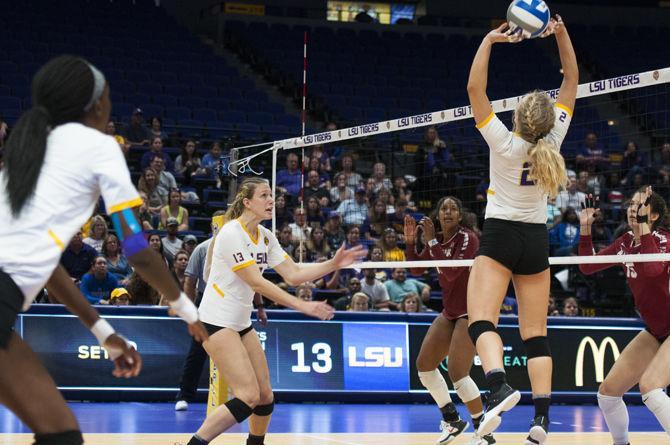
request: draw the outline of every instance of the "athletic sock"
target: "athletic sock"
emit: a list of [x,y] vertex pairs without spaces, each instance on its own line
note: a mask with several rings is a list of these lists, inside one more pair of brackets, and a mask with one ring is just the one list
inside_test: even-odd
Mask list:
[[648,408],[655,416],[664,429],[666,433],[670,434],[670,399],[661,388],[659,388],[642,395],[642,400]]
[[246,445],[264,445],[264,441],[265,435],[259,435],[261,436],[253,435],[250,433],[247,439]]
[[598,393],[597,396],[599,406],[602,412],[613,440],[614,445],[625,445],[629,443],[628,431],[629,423],[629,415],[625,404],[622,397],[609,396]]
[[492,394],[498,392],[503,385],[506,384],[506,374],[504,370],[499,368],[496,368],[486,373],[486,379],[487,385]]
[[548,417],[548,414],[551,400],[550,395],[536,395],[538,396],[533,395],[533,401],[535,408],[535,417],[541,416]]
[[440,408],[444,421],[449,422],[453,422],[459,420],[460,418],[459,414],[454,403],[450,401],[448,404]]
[[187,445],[208,445],[209,443],[209,441],[207,441],[201,438],[196,434],[195,434],[188,443]]

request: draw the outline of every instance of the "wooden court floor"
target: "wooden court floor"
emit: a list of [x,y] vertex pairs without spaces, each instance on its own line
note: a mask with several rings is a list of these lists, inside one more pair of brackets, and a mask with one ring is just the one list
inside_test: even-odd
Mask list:
[[[433,445],[438,435],[432,433],[338,433],[334,434],[320,433],[309,434],[277,433],[269,435],[266,441],[267,445]],[[85,445],[185,445],[191,437],[187,434],[85,434]],[[607,433],[551,433],[546,445],[612,445],[611,436]],[[631,444],[640,445],[670,445],[670,436],[664,433],[630,433]],[[34,437],[30,434],[0,434],[0,445],[31,445]],[[496,433],[497,443],[501,445],[522,445],[526,434],[512,433]],[[226,434],[213,441],[210,445],[241,445],[245,443],[246,434]],[[454,445],[466,445],[471,437],[467,433],[452,443]]]

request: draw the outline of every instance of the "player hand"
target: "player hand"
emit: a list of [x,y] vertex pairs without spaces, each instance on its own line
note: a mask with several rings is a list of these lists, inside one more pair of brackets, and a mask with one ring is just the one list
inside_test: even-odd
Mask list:
[[554,18],[550,18],[549,24],[545,30],[540,36],[540,38],[544,38],[548,37],[553,34],[559,35],[565,30],[565,26],[560,15],[556,14]]
[[652,187],[648,186],[645,191],[645,192],[641,194],[641,201],[637,208],[637,215],[638,222],[642,222],[646,219],[648,223],[648,217],[650,214],[650,199],[653,192]]
[[108,352],[110,359],[115,363],[115,368],[112,373],[117,378],[123,377],[128,378],[137,376],[142,368],[142,360],[140,355],[132,344],[120,334],[115,333],[109,336],[103,345]]
[[300,311],[312,317],[316,318],[320,320],[329,320],[333,318],[334,314],[334,308],[323,301],[319,302],[310,301],[305,303],[304,301]]
[[405,215],[404,220],[403,233],[404,231],[405,242],[408,244],[415,244],[416,238],[416,229],[417,225],[415,219],[410,215]]
[[198,321],[187,325],[189,333],[195,340],[201,343],[207,340],[209,336],[202,322]]
[[257,308],[257,319],[259,323],[263,326],[267,326],[268,320],[267,314],[263,306]]
[[523,40],[524,38],[521,32],[513,32],[506,21],[497,28],[489,32],[486,37],[490,43],[517,43]]
[[598,197],[594,198],[592,194],[586,196],[584,203],[581,203],[582,210],[580,213],[580,223],[582,226],[586,226],[590,227],[593,223],[596,215],[600,214],[600,209],[596,208],[598,204]]
[[420,223],[424,233],[424,238],[427,243],[435,238],[435,228],[432,220],[428,217],[423,217]]
[[348,266],[366,257],[368,252],[366,248],[361,245],[356,246],[350,249],[345,249],[344,243],[336,252],[333,258],[333,262],[337,269],[343,268]]

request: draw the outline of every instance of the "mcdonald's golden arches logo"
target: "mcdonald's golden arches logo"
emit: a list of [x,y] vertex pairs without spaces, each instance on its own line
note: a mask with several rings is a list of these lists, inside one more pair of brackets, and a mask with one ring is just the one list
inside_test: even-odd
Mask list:
[[619,348],[614,339],[608,336],[603,339],[598,345],[592,337],[586,336],[581,341],[578,347],[577,352],[575,368],[575,384],[578,388],[584,386],[583,376],[584,368],[584,358],[586,347],[590,348],[594,361],[596,382],[601,383],[604,379],[605,354],[608,346],[611,347],[614,360],[616,361],[620,354]]

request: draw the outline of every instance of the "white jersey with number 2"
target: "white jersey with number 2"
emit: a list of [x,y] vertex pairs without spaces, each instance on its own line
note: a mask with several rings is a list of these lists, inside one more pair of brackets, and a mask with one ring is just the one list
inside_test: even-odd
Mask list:
[[259,267],[261,273],[268,268],[272,268],[280,264],[288,258],[274,234],[259,224],[256,234],[250,234],[240,220],[236,219],[225,224],[218,233],[214,241],[210,274],[199,310],[200,320],[206,323],[239,331],[251,326],[254,292],[251,286],[239,277],[236,271],[248,267]]
[[[529,223],[536,223],[545,224],[547,220],[547,196],[528,178],[530,161],[527,151],[534,146],[523,139],[517,134],[512,132],[492,113],[484,120],[477,127],[490,148],[490,181],[485,218],[492,218]],[[555,109],[556,115],[554,127],[545,138],[559,150],[568,130],[572,115],[572,110],[560,103],[555,103]]]

